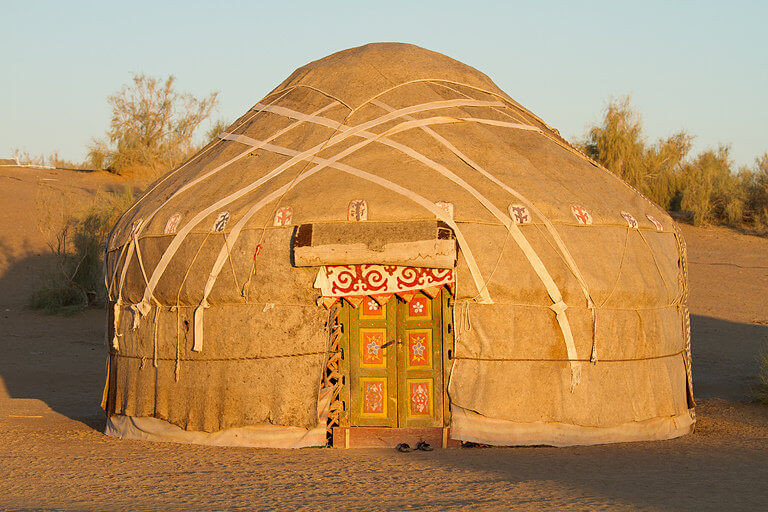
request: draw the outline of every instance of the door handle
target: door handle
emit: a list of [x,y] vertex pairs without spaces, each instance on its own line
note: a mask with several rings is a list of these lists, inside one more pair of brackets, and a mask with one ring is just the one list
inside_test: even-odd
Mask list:
[[395,340],[390,340],[390,341],[380,346],[382,349],[387,347],[396,343]]

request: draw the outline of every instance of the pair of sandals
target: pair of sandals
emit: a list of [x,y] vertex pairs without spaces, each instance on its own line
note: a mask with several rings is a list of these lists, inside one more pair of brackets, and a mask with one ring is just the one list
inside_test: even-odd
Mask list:
[[[414,450],[427,451],[433,451],[433,448],[429,444],[424,441],[419,441],[416,446]],[[401,443],[396,446],[396,450],[399,452],[406,453],[413,451],[409,444],[405,443]]]

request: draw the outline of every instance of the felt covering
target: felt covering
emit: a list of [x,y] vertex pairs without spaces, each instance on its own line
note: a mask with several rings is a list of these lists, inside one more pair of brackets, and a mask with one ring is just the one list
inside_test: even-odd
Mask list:
[[294,239],[294,265],[301,266],[376,264],[434,268],[454,268],[456,260],[456,243],[449,228],[439,226],[434,222],[398,223],[367,223],[339,223],[307,225],[298,226]]
[[[327,356],[326,311],[316,303],[319,293],[312,286],[318,267],[297,264],[348,264],[350,250],[335,262],[332,250],[305,260],[292,250],[294,228],[302,223],[318,226],[319,246],[359,244],[366,263],[415,265],[406,250],[404,260],[370,261],[414,247],[407,244],[426,240],[423,226],[444,222],[455,235],[456,295],[456,347],[448,392],[452,404],[490,419],[597,427],[638,426],[651,419],[679,417],[692,408],[684,242],[666,212],[570,146],[558,133],[499,90],[487,76],[451,58],[410,45],[387,43],[348,49],[302,67],[190,160],[158,180],[117,222],[107,246],[108,286],[116,321],[104,407],[110,414],[160,418],[184,429],[208,432],[263,423],[306,428],[315,425],[319,387]],[[205,341],[196,352],[193,332],[199,327]],[[364,199],[365,213],[354,203]]]

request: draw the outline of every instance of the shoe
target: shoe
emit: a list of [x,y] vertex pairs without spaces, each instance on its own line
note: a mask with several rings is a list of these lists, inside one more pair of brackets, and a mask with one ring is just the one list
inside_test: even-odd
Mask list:
[[416,446],[417,451],[418,450],[425,451],[433,451],[433,448],[427,443],[423,441],[420,441]]
[[412,451],[411,446],[406,443],[401,443],[396,446],[396,449],[398,452],[407,453]]

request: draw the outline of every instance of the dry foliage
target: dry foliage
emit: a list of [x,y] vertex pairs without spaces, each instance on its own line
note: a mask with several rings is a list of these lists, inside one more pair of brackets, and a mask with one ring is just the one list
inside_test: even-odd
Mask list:
[[744,168],[734,173],[729,147],[724,145],[703,151],[694,157],[691,153],[693,136],[682,131],[668,138],[659,140],[654,144],[648,144],[643,135],[641,119],[627,97],[610,101],[601,124],[590,127],[585,140],[578,144],[586,154],[612,171],[667,210],[689,212],[695,225],[716,221],[736,225],[746,222],[751,223],[758,232],[768,233],[768,152],[757,160],[754,169]]
[[758,356],[759,370],[758,377],[758,381],[753,391],[753,397],[756,401],[765,405],[768,405],[768,340],[767,338]]
[[46,167],[51,167],[61,169],[80,170],[85,169],[84,164],[80,163],[77,163],[60,158],[58,152],[54,152],[48,155],[41,154],[36,156],[32,155],[27,151],[22,151],[17,148],[13,150],[13,157],[22,165]]
[[195,136],[201,124],[210,116],[216,105],[218,93],[214,92],[203,98],[197,98],[189,93],[183,93],[176,90],[174,76],[162,80],[141,74],[133,77],[132,82],[107,99],[112,109],[112,116],[106,139],[95,139],[90,146],[87,160],[89,165],[95,168],[105,168],[118,174],[139,177],[153,177],[161,175],[178,165],[198,150],[195,141]]
[[223,119],[219,119],[214,122],[206,133],[206,141],[210,142],[214,141],[218,139],[218,135],[226,131],[230,124]]
[[60,205],[52,205],[41,217],[41,229],[48,242],[49,249],[53,257],[54,266],[42,275],[39,288],[31,295],[29,303],[31,308],[51,313],[71,314],[91,306],[103,304],[105,298],[103,268],[103,256],[105,244],[110,230],[120,215],[134,202],[134,194],[130,189],[121,192],[113,193],[98,192],[90,209],[79,215],[70,214]]

